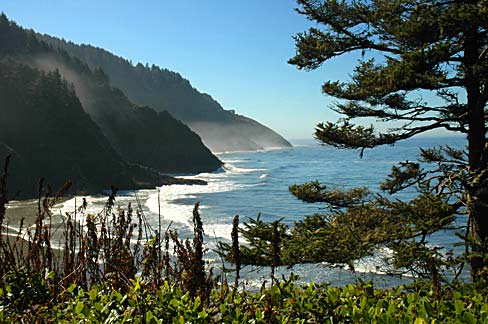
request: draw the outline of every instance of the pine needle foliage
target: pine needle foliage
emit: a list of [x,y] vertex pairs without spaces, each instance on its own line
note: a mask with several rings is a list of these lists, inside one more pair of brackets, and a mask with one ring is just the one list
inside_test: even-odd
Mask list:
[[[306,71],[318,69],[324,63],[346,54],[359,59],[349,79],[344,81],[329,80],[322,85],[322,93],[337,99],[330,108],[342,116],[338,121],[319,123],[315,130],[315,137],[326,145],[342,149],[358,150],[360,157],[369,149],[382,145],[389,145],[432,130],[441,130],[463,134],[468,141],[464,150],[446,146],[420,149],[419,161],[406,161],[393,167],[389,176],[380,186],[380,193],[373,193],[365,188],[338,190],[316,182],[290,186],[291,193],[305,202],[325,204],[325,212],[305,218],[286,230],[281,240],[283,263],[321,262],[352,265],[353,261],[386,247],[393,251],[392,264],[438,282],[440,271],[455,267],[458,273],[466,262],[470,265],[472,280],[479,283],[486,281],[488,273],[488,149],[486,138],[488,87],[488,1],[455,1],[419,0],[397,1],[371,0],[346,1],[328,0],[298,0],[297,12],[313,22],[314,26],[295,36],[296,54],[288,63]],[[429,242],[431,234],[444,230],[456,230],[466,248],[464,255],[442,252]],[[262,257],[254,258],[268,239],[258,235],[249,241],[249,246],[242,250],[242,259],[255,264],[266,264]],[[269,229],[269,224],[250,220],[251,225],[242,229],[243,237]],[[418,195],[408,201],[399,201],[392,195],[406,189]],[[454,221],[462,216],[468,220],[463,227]],[[365,121],[375,120],[375,125],[367,126]]]

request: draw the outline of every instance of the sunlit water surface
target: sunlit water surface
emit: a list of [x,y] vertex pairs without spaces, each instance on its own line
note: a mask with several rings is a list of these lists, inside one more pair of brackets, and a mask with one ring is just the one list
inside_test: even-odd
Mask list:
[[[249,217],[255,217],[260,213],[263,220],[270,221],[281,219],[288,224],[320,211],[320,205],[303,203],[289,193],[289,185],[318,180],[331,187],[346,188],[361,186],[367,186],[374,190],[378,190],[380,182],[387,176],[393,164],[405,160],[413,161],[418,157],[419,147],[430,147],[448,143],[451,147],[463,148],[466,140],[459,137],[446,137],[444,138],[424,138],[407,140],[391,146],[367,150],[361,160],[357,151],[340,150],[319,145],[312,141],[292,148],[253,152],[240,152],[219,154],[219,158],[226,164],[221,170],[211,173],[206,173],[184,177],[202,179],[208,182],[208,186],[175,185],[162,187],[158,190],[140,190],[136,192],[125,192],[117,197],[117,204],[123,207],[129,202],[135,203],[137,197],[150,224],[156,229],[159,225],[159,214],[162,220],[161,226],[164,230],[171,224],[171,228],[176,229],[182,237],[190,237],[192,233],[192,210],[195,202],[200,202],[200,209],[206,236],[207,260],[216,270],[222,266],[214,250],[218,240],[230,242],[232,218],[237,214],[243,222]],[[366,280],[374,280],[378,286],[390,286],[404,282],[408,277],[388,276],[381,273],[383,257],[390,252],[380,250],[377,256],[368,258],[358,263],[354,272],[341,268],[330,268],[322,264],[306,265],[298,265],[290,269],[282,267],[277,273],[287,276],[291,271],[299,275],[303,281],[319,281],[339,285],[354,281],[359,278]],[[259,287],[265,279],[269,278],[270,268],[245,267],[242,280],[249,287]],[[430,244],[450,247],[457,239],[452,232],[442,232],[430,238]],[[94,212],[98,212],[106,201],[106,197],[88,197],[88,209]],[[62,212],[72,210],[81,203],[81,196],[66,202],[63,206]],[[397,195],[398,198],[409,198],[414,195],[411,190]],[[466,219],[459,219],[459,225]]]

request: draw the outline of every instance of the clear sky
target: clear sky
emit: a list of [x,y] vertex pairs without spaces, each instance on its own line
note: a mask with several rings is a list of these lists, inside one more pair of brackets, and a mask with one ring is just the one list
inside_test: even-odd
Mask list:
[[326,108],[334,101],[321,93],[320,86],[327,79],[347,79],[357,59],[350,57],[341,57],[327,63],[318,70],[312,72],[300,71],[286,62],[295,54],[293,36],[313,24],[294,11],[296,4],[294,0],[188,0],[184,1],[154,0],[135,1],[123,0],[0,0],[0,10],[21,26],[79,43],[85,43],[104,48],[135,63],[153,64],[178,72],[192,83],[199,91],[208,93],[226,109],[235,109],[237,113],[251,117],[275,130],[289,139],[311,138],[316,124],[321,121],[336,120],[338,116]]

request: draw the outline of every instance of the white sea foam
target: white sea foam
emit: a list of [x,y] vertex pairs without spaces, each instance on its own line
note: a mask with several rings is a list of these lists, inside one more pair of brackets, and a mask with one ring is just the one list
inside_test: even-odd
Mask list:
[[226,172],[231,173],[241,174],[244,173],[249,173],[261,171],[266,171],[266,169],[260,168],[243,168],[237,167],[233,165],[229,164],[225,164],[223,167]]
[[[108,200],[108,196],[76,196],[62,203],[55,205],[51,210],[52,214],[61,216],[65,220],[68,214],[74,220],[82,225],[85,224],[87,215],[90,214],[97,215],[104,211],[104,208]],[[126,209],[130,203],[133,209],[137,209],[137,197],[143,201],[147,199],[147,193],[151,190],[141,190],[136,193],[134,192],[122,192],[115,197],[114,212],[119,207]],[[86,199],[87,205],[86,210],[79,210],[83,203],[83,199]]]
[[[392,258],[394,252],[388,248],[384,247],[377,250],[372,256],[368,256],[354,262],[353,263],[354,271],[360,273],[372,273],[381,275],[392,274],[401,274],[407,276],[409,275],[404,273],[399,269],[395,269],[387,260]],[[349,268],[346,265],[345,269]]]
[[214,239],[222,239],[231,240],[231,238],[232,224],[226,224],[223,223],[219,224],[211,224],[205,225],[204,223],[204,231],[209,238]]
[[221,161],[227,164],[240,163],[247,161],[246,159],[231,159],[221,158]]
[[[157,215],[161,214],[162,220],[182,224],[188,227],[191,227],[191,219],[193,206],[172,203],[176,200],[184,197],[188,193],[194,194],[195,190],[192,186],[182,185],[174,185],[172,186],[164,186],[159,189],[159,196],[156,190],[150,194],[145,204],[151,213],[149,220],[153,225],[157,224]],[[159,198],[159,204],[158,201],[158,196]]]
[[[263,171],[266,169],[239,168],[227,162],[219,171],[208,173],[203,173],[192,176],[184,176],[184,178],[193,179],[201,179],[207,181],[207,185],[176,185],[164,186],[154,189],[138,190],[137,193],[125,192],[116,196],[115,206],[126,208],[130,202],[135,209],[138,197],[148,221],[154,228],[158,223],[159,213],[165,227],[171,222],[175,223],[175,226],[178,230],[182,224],[187,230],[193,228],[192,219],[192,212],[199,195],[205,193],[225,192],[233,190],[240,187],[247,187],[251,185],[247,184],[238,184],[231,181],[228,176]],[[87,214],[98,214],[103,210],[108,198],[107,196],[90,196],[82,197],[78,196],[57,205],[52,209],[53,213],[65,217],[68,213],[77,221],[83,224]],[[213,223],[209,221],[205,221],[205,215],[203,214],[205,232],[211,237],[215,236],[219,238],[230,239],[231,224],[221,223]],[[79,207],[83,204],[83,197],[87,202],[87,209],[82,213],[78,212]],[[194,199],[194,202],[180,203],[182,199]],[[204,202],[200,206],[200,210],[206,210]]]
[[[374,256],[368,256],[356,261],[353,263],[354,271],[362,273],[373,273],[384,274],[388,267],[385,261],[385,257],[391,256],[392,252],[390,249],[385,248],[375,252]],[[348,268],[347,266],[344,268]]]
[[[84,214],[78,213],[79,208],[83,203],[83,197],[75,197],[60,204],[56,205],[52,208],[52,212],[60,214],[64,217],[68,214],[72,215],[76,221],[84,221]],[[95,214],[100,212],[100,208],[96,207],[101,201],[102,197],[89,197],[84,198],[87,200],[87,203],[90,202],[87,206],[86,213]],[[95,201],[98,204],[94,204]]]
[[[231,164],[225,164],[220,172],[204,173],[193,176],[186,176],[185,178],[201,179],[207,181],[207,185],[179,185],[163,186],[159,188],[159,205],[158,202],[158,194],[157,190],[153,190],[149,195],[145,205],[149,210],[151,214],[153,223],[157,222],[155,215],[161,214],[164,221],[182,224],[189,228],[192,228],[192,216],[193,204],[187,204],[177,203],[182,199],[195,199],[195,203],[199,194],[231,191],[244,185],[238,184],[230,180],[228,177],[234,174],[241,174],[262,171],[266,169],[254,169],[237,167]],[[212,225],[208,225],[210,232],[214,230],[219,233],[219,237],[226,237],[230,235],[230,230],[228,235],[224,233],[224,227],[227,232],[227,224],[216,224]],[[200,207],[203,211],[206,207],[203,201]],[[206,225],[205,219],[205,215],[201,215]]]
[[[186,198],[195,199],[195,203],[197,195],[203,193],[222,192],[232,190],[233,184],[226,181],[214,181],[205,186],[189,185],[178,185],[164,186],[159,188],[159,205],[158,202],[158,193],[156,189],[149,196],[145,204],[153,216],[154,215],[158,215],[160,211],[163,220],[170,221],[177,223],[183,224],[189,227],[192,227],[192,216],[193,204],[181,204],[175,203],[180,199]],[[204,204],[200,208],[205,209]]]

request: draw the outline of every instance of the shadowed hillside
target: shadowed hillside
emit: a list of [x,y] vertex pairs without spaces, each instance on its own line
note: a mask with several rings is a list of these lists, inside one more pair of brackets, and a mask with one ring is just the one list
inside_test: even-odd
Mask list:
[[87,63],[92,69],[101,68],[108,76],[113,85],[123,90],[131,100],[142,105],[148,105],[159,111],[167,110],[174,116],[182,121],[201,136],[205,144],[214,151],[254,150],[275,147],[286,147],[291,145],[285,139],[267,127],[251,119],[223,109],[221,105],[209,95],[198,91],[185,79],[180,74],[152,65],[151,67],[140,64],[134,65],[130,62],[105,50],[88,45],[78,45],[46,35],[35,34],[36,36],[57,48],[65,50],[71,55]]
[[220,167],[221,163],[203,144],[200,138],[185,125],[175,119],[166,112],[157,112],[148,107],[139,106],[130,101],[122,91],[111,86],[107,77],[101,69],[92,70],[78,59],[70,57],[68,53],[56,50],[34,37],[32,32],[23,29],[12,23],[3,15],[0,22],[0,40],[2,44],[0,55],[36,68],[47,73],[55,71],[73,85],[73,89],[85,110],[100,128],[112,146],[125,161],[148,166],[162,172],[198,172],[211,171]]
[[39,177],[46,177],[47,182],[56,188],[69,179],[74,180],[76,192],[97,192],[113,184],[123,188],[153,187],[158,184],[176,182],[178,180],[160,176],[159,172],[190,172],[195,173],[215,170],[223,164],[203,145],[200,138],[186,126],[165,112],[157,112],[148,107],[139,106],[127,99],[123,92],[110,86],[106,75],[100,69],[93,71],[80,61],[71,57],[65,52],[56,50],[34,37],[32,32],[26,31],[7,19],[6,15],[0,15],[0,159],[12,154],[9,182],[9,190],[12,195],[22,189],[16,197],[22,198],[36,195]]
[[73,180],[77,188],[82,191],[100,191],[112,184],[126,188],[135,186],[128,166],[112,148],[98,127],[84,111],[72,87],[56,72],[44,73],[31,67],[8,60],[1,60],[0,65],[0,106],[2,110],[0,117],[0,157],[3,161],[6,155],[12,156],[8,188],[13,197],[21,197],[36,196],[39,178],[44,177],[56,189],[69,179]]

